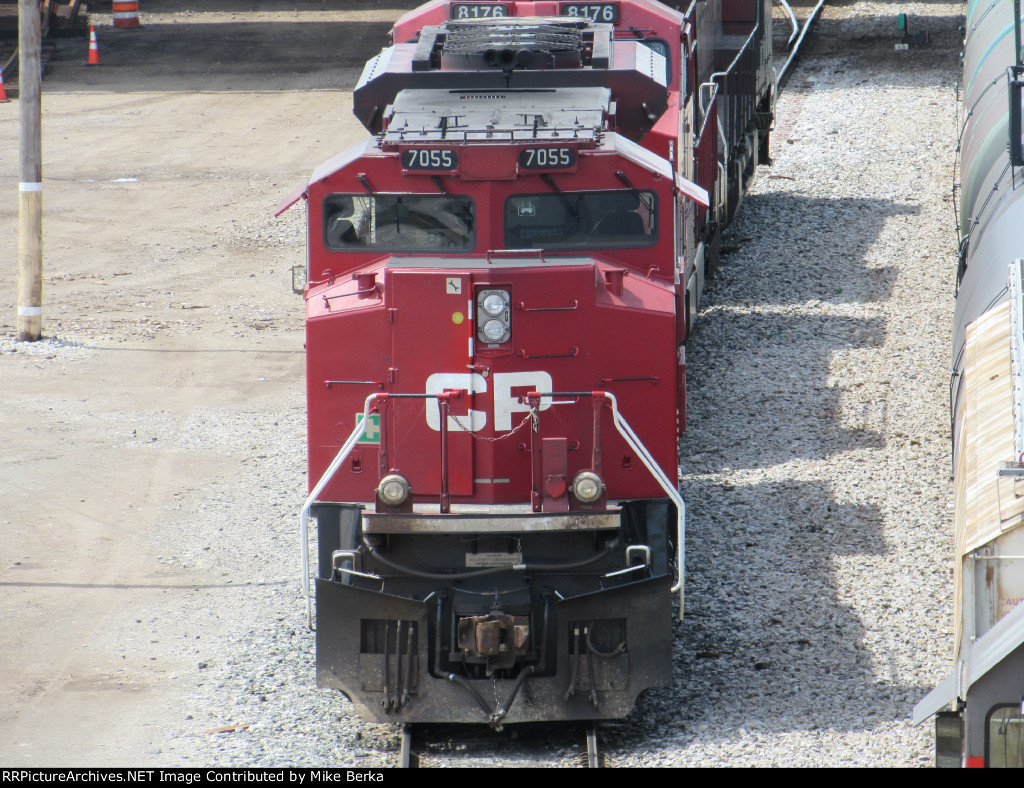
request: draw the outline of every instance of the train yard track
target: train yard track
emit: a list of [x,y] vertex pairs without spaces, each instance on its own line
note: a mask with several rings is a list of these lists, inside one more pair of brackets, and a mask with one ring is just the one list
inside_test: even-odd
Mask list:
[[[801,18],[796,17],[787,3],[782,4],[791,25],[788,31],[783,27],[775,32],[776,96],[782,92],[791,69],[795,66],[809,41],[812,26],[826,3],[822,0]],[[419,760],[414,744],[416,738],[429,749],[429,736],[425,733],[431,726],[405,724],[401,727],[396,765],[403,769],[418,766]],[[583,741],[578,758],[580,765],[593,769],[605,763],[600,751],[598,733],[600,725],[596,722],[582,726]],[[457,759],[452,765],[458,765]]]
[[[909,725],[910,709],[946,670],[945,634],[951,626],[948,434],[945,393],[955,251],[949,204],[960,5],[951,2],[906,6],[916,24],[931,31],[931,46],[899,53],[893,11],[885,4],[828,5],[778,104],[772,167],[762,167],[725,244],[726,262],[711,288],[690,347],[689,427],[679,457],[690,514],[687,612],[675,633],[675,686],[646,695],[629,719],[600,726],[596,742],[608,765],[927,765],[931,758],[930,731]],[[134,523],[132,560],[145,566],[134,600],[119,596],[119,574],[86,572],[106,601],[52,674],[5,695],[3,761],[33,763],[21,739],[43,730],[60,746],[56,721],[76,698],[109,705],[119,681],[123,704],[148,711],[129,731],[106,728],[106,748],[75,728],[82,764],[387,766],[401,755],[397,728],[361,723],[338,693],[313,690],[312,649],[294,579],[294,504],[303,491],[302,397],[298,381],[302,323],[281,272],[303,258],[300,217],[270,220],[271,207],[308,163],[343,148],[348,97],[336,89],[356,76],[366,53],[353,53],[349,71],[324,78],[267,70],[259,93],[243,70],[203,77],[214,65],[193,60],[172,89],[143,69],[113,104],[96,105],[95,82],[118,77],[108,68],[79,93],[58,47],[47,121],[52,140],[126,124],[144,141],[188,112],[208,124],[202,148],[174,147],[95,145],[87,163],[54,144],[47,205],[79,208],[97,230],[86,237],[57,211],[48,226],[48,345],[36,352],[2,345],[5,414],[32,412],[32,427],[5,416],[14,457],[1,465],[7,519],[15,520],[35,474],[101,483],[127,452],[141,472],[160,454],[136,499],[119,496],[93,512],[90,493],[49,492],[70,530],[82,515]],[[576,766],[584,731],[536,724],[493,732],[431,725],[412,741],[421,766]],[[29,566],[35,538],[18,530],[3,547],[10,578],[33,584],[31,605],[14,595],[26,586],[3,585],[4,601],[23,628],[64,576]],[[28,460],[41,438],[70,440],[72,458],[96,441],[97,412],[123,445],[120,456],[67,466],[57,459]],[[26,394],[34,381],[62,379],[92,398],[88,377],[132,401],[109,408],[52,399],[38,408]],[[128,213],[139,237],[91,213],[99,195]],[[156,408],[146,377],[160,369],[182,397]],[[224,294],[239,280],[253,285],[237,303]],[[246,134],[263,152],[258,162],[237,144]],[[66,587],[51,615],[85,591]],[[266,116],[280,118],[272,136],[260,125]],[[150,202],[145,213],[130,210],[141,194]],[[133,367],[147,350],[151,367]]]

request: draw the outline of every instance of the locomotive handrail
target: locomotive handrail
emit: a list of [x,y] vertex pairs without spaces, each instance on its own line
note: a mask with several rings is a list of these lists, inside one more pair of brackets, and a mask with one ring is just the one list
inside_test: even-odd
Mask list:
[[[685,503],[676,486],[671,484],[650,453],[619,411],[616,396],[609,392],[596,391],[592,392],[558,392],[548,393],[528,392],[526,397],[585,396],[603,397],[609,400],[616,429],[635,453],[676,507],[677,517],[677,582],[670,590],[679,594],[680,605],[679,620],[683,620],[685,599],[684,582],[685,560]],[[369,421],[372,405],[377,400],[404,396],[375,393],[367,396],[362,416],[340,450],[308,496],[300,513],[300,547],[302,570],[302,588],[307,604],[307,625],[312,630],[312,595],[310,583],[308,530],[310,509],[362,436]],[[425,395],[411,395],[421,398]]]
[[737,64],[740,59],[745,53],[747,48],[751,43],[760,28],[760,17],[757,23],[727,68],[721,71],[714,72],[709,76],[708,81],[702,84],[701,87],[713,84],[718,84],[714,81],[721,77],[729,76]]
[[[373,402],[378,400],[383,401],[390,399],[413,399],[434,398],[440,400],[448,398],[449,392],[434,394],[393,394],[379,392],[367,396],[361,420],[357,421],[356,426],[307,498],[300,513],[300,547],[302,567],[302,587],[307,603],[307,624],[312,630],[312,596],[309,580],[309,552],[308,535],[309,511],[319,495],[330,481],[358,442],[368,424]],[[447,423],[442,421],[442,433]]]
[[601,392],[611,403],[614,424],[619,432],[638,455],[645,466],[676,506],[677,516],[677,583],[670,590],[679,594],[679,619],[683,622],[685,597],[684,584],[685,560],[685,503],[678,489],[678,484],[672,485],[648,451],[619,412],[615,395],[609,392]]
[[684,587],[685,553],[685,503],[676,486],[672,485],[647,449],[618,410],[617,400],[614,394],[605,391],[577,392],[539,392],[531,391],[524,394],[524,399],[538,398],[552,398],[560,396],[579,397],[603,397],[609,400],[612,409],[613,423],[620,434],[639,457],[659,485],[676,506],[677,518],[677,583],[671,588],[671,592],[678,592],[680,604],[679,617],[683,621],[685,596]]
[[300,513],[300,532],[302,571],[302,588],[307,604],[307,626],[313,630],[312,615],[312,596],[309,580],[309,553],[308,534],[309,512],[313,504],[362,436],[369,421],[372,403],[381,396],[377,393],[367,396],[365,401],[362,420],[358,421],[354,429],[307,498]]
[[[717,97],[719,90],[719,85],[715,82],[709,82],[701,84],[698,88],[698,105],[703,116],[701,126],[697,134],[695,135],[694,146],[699,147],[708,123],[710,117],[707,113],[711,105]],[[706,107],[703,100],[704,96],[703,92],[705,88],[712,88],[711,94]]]
[[[761,18],[759,14],[757,22],[729,65],[723,70],[711,74],[706,82],[702,83],[698,89],[698,104],[704,117],[697,138],[696,145],[701,140],[706,129],[708,118],[707,113],[708,109],[718,94],[720,87],[716,80],[720,78],[730,76],[742,57],[746,54],[749,47],[761,29]],[[724,144],[723,150],[728,158],[728,142],[720,118],[720,113],[715,113],[718,120],[718,130]],[[704,101],[704,88],[713,88],[706,107]]]

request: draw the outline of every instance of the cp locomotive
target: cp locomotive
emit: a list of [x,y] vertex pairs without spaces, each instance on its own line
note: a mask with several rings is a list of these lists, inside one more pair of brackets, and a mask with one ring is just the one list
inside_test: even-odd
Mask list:
[[967,5],[963,67],[963,125],[960,150],[961,196],[958,217],[961,241],[950,388],[956,505],[954,669],[915,709],[914,718],[919,724],[935,714],[937,766],[1024,767],[1024,402],[1024,235],[1024,143],[1021,120],[1024,103],[1024,69],[1021,65],[1021,11],[1017,3],[974,0]]
[[[672,594],[683,587],[684,505],[678,490],[677,442],[685,421],[685,343],[722,228],[734,213],[758,163],[767,157],[773,100],[770,3],[765,0],[699,0],[683,11],[649,0],[606,2],[457,2],[434,0],[398,20],[389,46],[367,64],[354,93],[355,112],[371,136],[316,169],[307,183],[278,207],[307,200],[308,260],[305,273],[309,494],[301,516],[303,590],[316,602],[317,684],[342,690],[366,719],[396,723],[591,720],[628,715],[640,691],[671,682]],[[311,567],[311,520],[316,519],[316,568]]]

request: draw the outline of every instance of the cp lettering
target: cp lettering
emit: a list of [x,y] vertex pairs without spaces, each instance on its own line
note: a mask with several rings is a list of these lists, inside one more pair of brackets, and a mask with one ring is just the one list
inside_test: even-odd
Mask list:
[[[519,398],[529,390],[545,392],[554,389],[551,375],[543,371],[497,373],[493,375],[493,427],[496,432],[511,431],[514,414],[527,413],[530,409],[529,403],[519,402]],[[488,392],[488,380],[478,373],[435,373],[426,380],[426,394],[439,394],[447,390],[465,390],[471,398],[473,394]],[[466,417],[460,417],[459,421],[464,428],[474,432],[483,429],[487,423],[487,412],[470,409]],[[440,431],[440,420],[439,409],[428,405],[426,409],[426,420],[429,427],[436,431]],[[539,410],[546,410],[552,405],[549,397],[541,400]],[[453,416],[448,417],[448,430],[460,429]]]

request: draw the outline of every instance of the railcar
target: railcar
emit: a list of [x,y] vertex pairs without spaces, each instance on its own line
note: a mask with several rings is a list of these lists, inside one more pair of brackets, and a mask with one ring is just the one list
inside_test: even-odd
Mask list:
[[[757,153],[735,168],[727,130],[737,128],[745,150],[758,148],[771,101],[770,79],[746,81],[749,102],[720,90],[712,72],[702,108],[692,59],[726,39],[733,65],[762,41],[766,2],[741,3],[749,19],[739,33],[724,22],[726,4],[706,0],[685,14],[646,0],[597,5],[573,3],[430,3],[395,25],[394,44],[368,63],[355,92],[355,112],[372,136],[322,165],[278,210],[305,199],[309,229],[305,273],[309,494],[300,518],[304,590],[316,605],[317,684],[342,690],[366,719],[401,723],[593,720],[626,716],[643,690],[672,681],[672,590],[683,592],[685,504],[678,491],[677,443],[685,424],[685,351],[714,233],[728,218],[728,194],[742,190]],[[701,144],[716,157],[703,184],[698,160]],[[655,18],[668,21],[656,30],[670,57],[649,44]],[[728,120],[725,105],[747,108]],[[702,127],[713,142],[696,144]]]
[[953,361],[950,387],[956,507],[954,670],[916,706],[914,718],[919,724],[935,715],[936,755],[938,766],[1024,767],[1024,339],[1024,235],[1024,143],[1021,132],[1024,78],[1020,55],[1020,11],[1012,2],[968,2],[963,67],[963,122],[960,153],[960,258],[953,338]]

